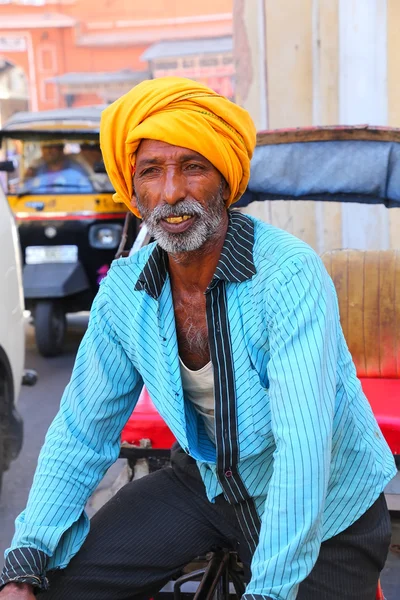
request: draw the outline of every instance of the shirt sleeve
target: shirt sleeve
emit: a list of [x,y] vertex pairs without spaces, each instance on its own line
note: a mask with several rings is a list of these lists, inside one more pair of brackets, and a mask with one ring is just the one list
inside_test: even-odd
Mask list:
[[34,548],[27,548],[23,547],[10,551],[7,555],[2,573],[0,575],[0,590],[8,583],[14,582],[17,583],[27,583],[39,589],[44,590],[48,590],[48,580],[44,575],[48,558],[44,553]]
[[295,600],[299,585],[311,571],[317,559],[322,537],[322,518],[330,470],[333,420],[336,388],[338,313],[336,296],[333,285],[318,255],[307,255],[300,264],[294,266],[291,276],[276,284],[274,291],[268,300],[269,322],[270,358],[268,365],[269,391],[273,434],[276,446],[272,476],[269,486],[263,514],[259,542],[252,560],[252,578],[246,590],[245,599]]
[[[82,545],[89,528],[89,522],[84,510],[87,501],[107,470],[118,457],[120,448],[120,434],[136,403],[143,385],[141,377],[121,345],[113,324],[107,290],[107,277],[101,285],[92,307],[88,328],[79,349],[70,381],[62,397],[60,409],[49,429],[38,462],[26,509],[16,520],[16,530],[11,547],[6,553],[6,560],[13,550],[24,548],[39,551],[48,558],[47,568],[51,569],[65,566]],[[43,578],[44,569],[38,569],[33,574]]]

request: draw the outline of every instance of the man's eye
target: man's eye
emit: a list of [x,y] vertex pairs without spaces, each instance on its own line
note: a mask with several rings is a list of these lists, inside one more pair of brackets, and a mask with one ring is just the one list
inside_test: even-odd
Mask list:
[[155,173],[158,170],[154,167],[149,167],[141,172],[142,177],[144,175]]
[[186,167],[187,170],[201,170],[202,168],[199,164],[193,163],[189,164]]

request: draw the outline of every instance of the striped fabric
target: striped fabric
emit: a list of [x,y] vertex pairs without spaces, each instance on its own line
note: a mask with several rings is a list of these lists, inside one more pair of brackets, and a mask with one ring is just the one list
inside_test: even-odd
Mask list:
[[[48,556],[47,569],[66,565],[83,543],[89,526],[82,507],[106,470],[119,455],[119,434],[135,405],[143,383],[183,449],[197,460],[210,502],[221,493],[234,505],[247,541],[253,550],[252,575],[245,597],[295,600],[299,584],[315,565],[321,543],[347,528],[371,506],[396,472],[393,458],[380,432],[356,375],[339,323],[337,302],[334,286],[317,255],[308,246],[287,233],[252,218],[231,211],[229,229],[216,273],[206,293],[208,331],[215,384],[216,447],[211,441],[192,404],[183,399],[172,296],[165,255],[158,246],[150,245],[129,258],[116,260],[102,284],[92,309],[88,330],[79,349],[72,377],[62,399],[61,408],[47,435],[26,510],[18,517],[12,549],[23,547],[39,550]],[[21,567],[37,574],[31,561]],[[6,562],[4,581],[10,576],[10,565]]]
[[0,588],[5,583],[14,582],[30,584],[43,590],[48,590],[48,581],[44,573],[48,559],[48,556],[41,551],[34,548],[26,547],[22,547],[11,550],[8,554],[4,571],[0,579]]

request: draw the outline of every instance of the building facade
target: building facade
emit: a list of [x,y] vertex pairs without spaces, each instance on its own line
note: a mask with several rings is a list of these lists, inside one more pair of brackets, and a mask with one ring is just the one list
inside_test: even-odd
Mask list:
[[[396,0],[256,0],[234,0],[234,24],[236,87],[236,100],[250,111],[259,130],[315,125],[360,124],[400,126],[400,79],[398,75],[398,58],[400,54],[400,3]],[[387,210],[384,206],[293,201],[289,202],[268,202],[249,208],[253,213],[303,238],[319,252],[340,247],[383,249],[400,246],[400,209]]]
[[29,96],[28,83],[24,72],[21,67],[17,67],[8,60],[0,58],[0,129],[3,121],[7,120],[14,112],[19,111],[27,110],[29,103]]
[[[112,102],[140,81],[161,71],[165,74],[192,72],[207,83],[215,85],[233,96],[232,0],[204,0],[200,3],[183,1],[153,0],[149,2],[133,2],[98,0],[94,5],[93,0],[0,0],[0,60],[14,67],[25,75],[30,110],[41,110]],[[168,45],[171,56],[157,56],[157,44],[162,43]],[[190,72],[182,61],[192,64]],[[152,50],[151,59],[146,57],[146,53]]]

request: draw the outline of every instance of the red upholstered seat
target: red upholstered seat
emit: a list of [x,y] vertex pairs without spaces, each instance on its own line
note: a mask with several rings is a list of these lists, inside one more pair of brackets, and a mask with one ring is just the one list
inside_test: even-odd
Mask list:
[[363,389],[370,403],[381,430],[393,453],[394,454],[400,455],[400,379],[372,378],[360,378]]
[[134,412],[129,419],[123,430],[121,438],[122,443],[139,446],[141,440],[146,439],[150,440],[152,449],[169,449],[174,444],[175,438],[155,408],[145,387],[143,388]]
[[[331,275],[337,290],[342,327],[364,390],[383,433],[394,454],[400,455],[400,254],[400,250],[376,251],[336,250],[324,254],[322,258],[328,271]],[[123,430],[122,442],[139,445],[141,439],[150,439],[152,448],[169,449],[174,441],[174,437],[154,407],[144,388],[134,413]]]
[[[360,378],[363,389],[370,403],[381,430],[393,453],[400,455],[400,379],[376,378]],[[143,388],[138,404],[123,430],[121,440],[122,442],[139,446],[142,439],[149,439],[152,448],[169,449],[175,440],[173,435],[155,408],[145,388]]]

